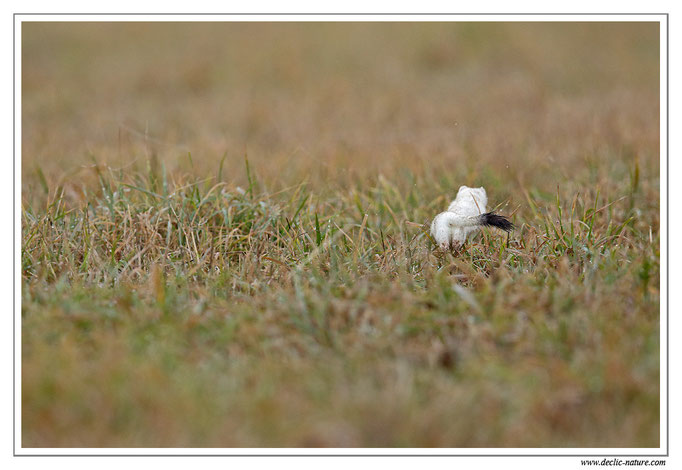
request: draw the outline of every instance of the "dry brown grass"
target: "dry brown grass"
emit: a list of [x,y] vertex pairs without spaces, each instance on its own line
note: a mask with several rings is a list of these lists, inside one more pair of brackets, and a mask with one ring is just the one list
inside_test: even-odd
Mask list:
[[[23,23],[22,54],[22,445],[27,446],[165,446],[650,447],[659,445],[659,152],[658,25],[639,23],[489,23],[67,24]],[[460,184],[486,186],[490,200],[519,227],[509,239],[486,230],[459,256],[435,254],[419,226],[445,206]]]

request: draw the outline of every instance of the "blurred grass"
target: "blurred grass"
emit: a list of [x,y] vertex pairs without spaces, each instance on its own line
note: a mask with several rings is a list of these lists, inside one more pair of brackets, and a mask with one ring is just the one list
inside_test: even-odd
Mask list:
[[[23,23],[22,31],[22,445],[27,446],[163,446],[656,447],[659,443],[659,155],[658,24],[639,23]],[[491,207],[511,216],[518,228],[509,238],[486,230],[458,257],[435,254],[420,226],[445,207],[461,184],[487,187]]]

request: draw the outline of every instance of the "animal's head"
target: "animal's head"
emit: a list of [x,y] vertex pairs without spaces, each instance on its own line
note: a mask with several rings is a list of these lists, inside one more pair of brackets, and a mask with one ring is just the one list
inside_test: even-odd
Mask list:
[[485,189],[482,187],[475,188],[466,186],[460,186],[458,191],[457,198],[466,197],[464,198],[472,197],[481,207],[485,207],[487,204],[487,195]]
[[464,185],[459,188],[458,192],[458,196],[464,192],[468,192],[472,194],[477,197],[487,197],[485,189],[482,187],[475,188],[473,187],[469,187]]

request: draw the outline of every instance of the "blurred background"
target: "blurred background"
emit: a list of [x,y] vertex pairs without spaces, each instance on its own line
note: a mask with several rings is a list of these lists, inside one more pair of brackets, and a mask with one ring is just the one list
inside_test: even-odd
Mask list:
[[[273,188],[299,183],[305,177],[313,186],[344,185],[354,178],[405,169],[415,173],[438,170],[461,174],[464,180],[493,165],[500,176],[549,184],[589,167],[596,155],[617,151],[613,176],[623,173],[636,155],[644,172],[658,173],[659,103],[659,27],[657,23],[177,23],[28,23],[22,25],[22,162],[24,198],[33,190],[37,165],[51,183],[70,185],[70,176],[94,159],[112,166],[143,169],[152,154],[170,170],[191,168],[192,173],[213,173],[226,154],[224,180],[244,183],[244,154],[262,179]],[[70,197],[78,199],[78,187],[93,174],[82,174]]]

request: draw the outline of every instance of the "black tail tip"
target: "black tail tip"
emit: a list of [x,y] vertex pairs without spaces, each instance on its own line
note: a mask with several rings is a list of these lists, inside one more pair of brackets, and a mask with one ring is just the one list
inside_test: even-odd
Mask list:
[[495,227],[508,232],[512,231],[515,227],[513,223],[508,220],[505,216],[499,215],[493,212],[489,212],[481,215],[482,225]]

